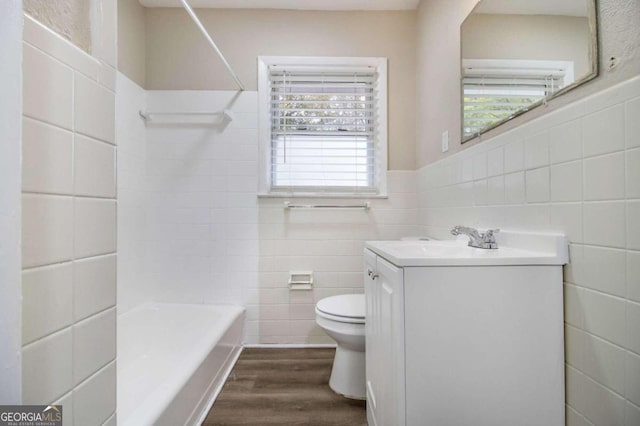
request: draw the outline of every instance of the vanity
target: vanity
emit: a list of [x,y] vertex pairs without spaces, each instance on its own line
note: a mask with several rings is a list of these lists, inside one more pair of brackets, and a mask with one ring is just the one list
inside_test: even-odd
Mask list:
[[562,265],[568,263],[568,245],[565,237],[557,234],[534,234],[503,232],[497,234],[498,249],[470,248],[462,237],[452,241],[383,241],[366,243],[364,257],[366,308],[366,371],[367,417],[370,426],[523,425],[560,426],[565,424],[564,387],[564,349]]

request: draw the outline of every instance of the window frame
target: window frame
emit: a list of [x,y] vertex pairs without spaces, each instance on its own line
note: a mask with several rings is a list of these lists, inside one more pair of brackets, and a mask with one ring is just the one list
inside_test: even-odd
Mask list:
[[[258,197],[283,197],[287,198],[296,197],[312,198],[316,197],[341,198],[385,198],[387,194],[387,150],[388,128],[387,101],[387,58],[381,57],[326,57],[304,56],[258,56],[258,106],[259,156],[259,180]],[[370,192],[346,191],[336,191],[330,192],[319,186],[300,188],[289,191],[276,190],[272,189],[271,174],[271,99],[269,69],[271,65],[346,67],[369,66],[375,68],[377,76],[376,109],[377,115],[376,130],[374,138],[375,154],[374,191]]]

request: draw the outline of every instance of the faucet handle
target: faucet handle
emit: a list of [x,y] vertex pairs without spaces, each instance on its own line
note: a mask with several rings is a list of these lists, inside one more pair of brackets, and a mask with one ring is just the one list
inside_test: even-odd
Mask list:
[[486,238],[494,238],[494,234],[500,232],[500,229],[489,229],[482,235]]

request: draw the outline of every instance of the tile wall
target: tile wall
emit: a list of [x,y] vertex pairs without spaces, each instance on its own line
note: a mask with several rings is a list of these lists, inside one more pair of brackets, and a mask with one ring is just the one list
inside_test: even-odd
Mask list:
[[505,133],[419,170],[418,175],[419,218],[422,232],[447,238],[449,230],[456,224],[534,231],[560,231],[569,236],[571,264],[565,268],[565,312],[567,425],[640,425],[640,263],[640,78],[635,78]]
[[[257,198],[258,173],[257,93],[222,91],[147,91],[145,100],[143,90],[121,75],[118,88],[119,182],[119,313],[146,301],[193,303],[235,304],[247,307],[246,343],[331,343],[314,322],[314,304],[319,298],[346,292],[362,292],[362,253],[364,240],[394,238],[416,233],[415,172],[389,172],[390,199],[373,200],[371,211],[285,211],[282,198],[262,199]],[[183,116],[154,116],[145,129],[137,109],[153,112],[232,110],[234,120],[224,124],[219,116],[203,118]],[[289,270],[312,270],[315,274],[315,288],[311,291],[288,291]],[[319,200],[295,200],[306,203]]]
[[116,264],[115,77],[115,23],[107,20],[115,3],[106,1],[102,3],[101,47],[90,56],[29,17],[25,17],[23,75],[22,277],[23,315],[22,344],[22,403],[27,404],[62,404],[65,424],[88,425],[115,424],[116,394],[115,360],[116,356]]
[[117,86],[116,101],[116,138],[118,142],[117,159],[118,225],[117,236],[118,253],[117,286],[118,315],[124,313],[137,305],[151,300],[154,295],[153,284],[149,278],[150,271],[146,268],[147,245],[146,238],[146,127],[138,112],[146,110],[146,91],[118,71],[116,79]]
[[[287,210],[283,208],[284,198],[260,198],[258,219],[259,233],[259,296],[248,307],[247,323],[248,333],[261,343],[274,344],[335,344],[315,322],[315,304],[322,298],[339,294],[363,292],[363,259],[364,241],[371,240],[399,239],[404,236],[416,236],[418,231],[417,224],[416,173],[390,170],[387,174],[389,195],[387,199],[372,199],[370,210]],[[288,285],[289,271],[314,270],[314,287],[312,291],[290,291]],[[294,199],[293,203],[310,204],[355,204],[366,200]]]

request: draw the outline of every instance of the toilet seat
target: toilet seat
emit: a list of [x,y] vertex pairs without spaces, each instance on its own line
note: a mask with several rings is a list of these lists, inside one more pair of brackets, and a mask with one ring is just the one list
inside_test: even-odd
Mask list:
[[348,323],[365,324],[365,298],[364,294],[348,294],[346,295],[339,295],[326,298],[319,301],[316,306],[316,313],[320,316],[335,321]]

